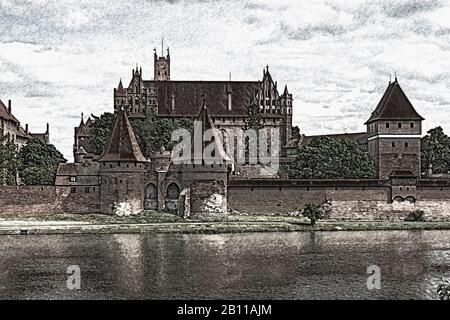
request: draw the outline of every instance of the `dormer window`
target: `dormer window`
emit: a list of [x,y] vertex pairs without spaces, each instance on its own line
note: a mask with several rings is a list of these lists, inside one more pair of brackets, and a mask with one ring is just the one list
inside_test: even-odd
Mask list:
[[75,176],[70,176],[70,182],[76,182],[77,181],[77,177]]

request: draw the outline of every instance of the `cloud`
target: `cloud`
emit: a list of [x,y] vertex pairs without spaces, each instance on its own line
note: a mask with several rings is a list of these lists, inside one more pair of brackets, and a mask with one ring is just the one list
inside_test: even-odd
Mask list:
[[426,119],[424,129],[439,125],[450,132],[450,116],[447,109],[450,98],[450,23],[448,19],[450,8],[448,1],[428,0],[389,1],[385,0],[306,0],[302,1],[274,0],[149,1],[143,0],[130,1],[46,0],[0,0],[0,99],[13,99],[14,112],[19,119],[39,131],[44,131],[46,121],[50,122],[52,140],[67,158],[71,158],[73,127],[79,123],[80,114],[97,114],[112,110],[112,89],[120,79],[126,84],[136,63],[143,67],[144,78],[152,79],[153,47],[160,47],[161,36],[171,48],[173,79],[226,80],[231,71],[233,80],[261,80],[263,67],[269,63],[272,77],[277,80],[280,88],[287,84],[290,92],[294,94],[294,121],[305,134],[339,133],[365,130],[363,124],[380,99],[391,77],[396,73],[403,88],[416,108]]

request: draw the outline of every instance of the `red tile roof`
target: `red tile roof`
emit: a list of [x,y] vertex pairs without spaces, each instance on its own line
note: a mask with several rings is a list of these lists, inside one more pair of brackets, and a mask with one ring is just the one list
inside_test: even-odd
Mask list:
[[99,161],[134,161],[143,162],[147,161],[144,156],[143,156],[126,113],[124,110],[120,110],[117,115],[109,140]]
[[20,122],[13,116],[15,115],[9,114],[8,109],[0,99],[0,118],[2,118],[6,120],[18,123]]
[[[148,87],[152,86],[156,87],[158,94],[158,114],[162,116],[183,116],[192,117],[197,115],[198,109],[202,104],[204,94],[210,115],[215,117],[242,116],[247,114],[247,110],[249,105],[254,102],[255,96],[261,85],[259,81],[144,81],[144,84]],[[230,111],[228,109],[228,92],[231,92],[232,102],[232,107]],[[174,100],[174,107],[172,111],[172,96]]]
[[381,99],[375,110],[372,112],[371,117],[367,120],[365,124],[373,122],[377,120],[424,120],[424,118],[420,116],[414,108],[409,100],[401,88],[396,78],[394,82],[390,83],[387,89]]

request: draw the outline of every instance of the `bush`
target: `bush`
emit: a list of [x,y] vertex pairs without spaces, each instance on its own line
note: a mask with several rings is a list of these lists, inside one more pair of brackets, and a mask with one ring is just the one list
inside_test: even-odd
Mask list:
[[441,300],[450,300],[450,284],[448,280],[441,279],[442,283],[438,285],[437,290],[437,292]]
[[425,222],[426,220],[424,216],[425,215],[424,211],[421,210],[417,210],[412,212],[403,220],[406,221],[421,222]]
[[303,209],[302,214],[304,216],[310,219],[311,223],[311,225],[315,225],[316,221],[323,218],[323,211],[321,205],[310,204],[306,204]]

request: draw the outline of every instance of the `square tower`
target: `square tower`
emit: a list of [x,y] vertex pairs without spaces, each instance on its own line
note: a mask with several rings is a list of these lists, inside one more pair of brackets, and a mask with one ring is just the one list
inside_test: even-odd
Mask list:
[[156,48],[154,51],[154,80],[157,81],[169,81],[170,79],[170,55],[169,48],[167,48],[167,54],[165,58],[162,54],[159,58],[156,52]]
[[405,171],[409,171],[416,176],[420,176],[421,165],[420,160],[421,155],[420,151],[421,134],[422,132],[421,125],[424,118],[419,115],[401,88],[396,77],[394,82],[390,83],[376,108],[372,113],[370,118],[366,121],[368,136],[368,152],[375,165],[376,171],[376,177],[380,179],[388,179],[393,172],[398,170]]

